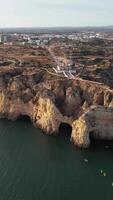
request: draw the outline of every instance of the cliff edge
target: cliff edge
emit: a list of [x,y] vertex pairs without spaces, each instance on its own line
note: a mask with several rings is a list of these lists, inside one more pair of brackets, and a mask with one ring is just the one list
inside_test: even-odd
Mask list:
[[[24,47],[10,47],[10,49],[6,46],[1,47],[0,56],[4,58],[5,63],[0,65],[0,118],[5,118],[13,120],[17,119],[21,116],[27,115],[31,120],[35,126],[42,129],[44,133],[49,134],[59,134],[61,126],[66,126],[70,128],[70,138],[73,143],[77,146],[85,148],[89,147],[91,138],[104,139],[113,139],[113,89],[108,86],[104,84],[104,80],[101,80],[101,82],[95,82],[92,80],[85,80],[81,78],[76,76],[72,79],[68,79],[57,74],[53,73],[52,63],[50,57],[49,53],[41,49],[36,49]],[[34,57],[33,51],[38,54]],[[40,57],[40,52],[42,54]]]
[[12,76],[11,72],[8,72],[8,77],[6,71],[5,74],[0,77],[0,117],[9,119],[14,120],[18,119],[20,116],[25,115],[29,116],[29,117],[35,126],[40,128],[47,134],[59,134],[59,128],[61,124],[67,124],[72,127],[72,131],[70,137],[72,142],[77,146],[85,148],[89,147],[90,143],[90,137],[94,137],[100,139],[113,139],[113,92],[108,88],[102,85],[94,84],[90,81],[76,80],[63,80],[59,79],[53,80],[52,76],[50,80],[44,78],[45,74],[43,74],[41,81],[36,82],[40,77],[40,73],[37,73],[37,80],[34,78],[34,74],[29,76],[21,74]]

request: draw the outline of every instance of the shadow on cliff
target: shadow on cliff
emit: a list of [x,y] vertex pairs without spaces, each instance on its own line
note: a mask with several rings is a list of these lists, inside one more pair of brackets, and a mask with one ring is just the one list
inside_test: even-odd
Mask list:
[[113,149],[113,140],[101,139],[97,139],[92,136],[91,135],[90,133],[90,149],[95,150],[109,149]]

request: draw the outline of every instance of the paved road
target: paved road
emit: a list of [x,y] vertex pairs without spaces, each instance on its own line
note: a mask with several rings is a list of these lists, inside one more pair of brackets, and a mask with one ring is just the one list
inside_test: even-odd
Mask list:
[[60,61],[58,59],[55,55],[51,48],[50,47],[46,47],[46,48],[49,52],[52,58],[56,64],[56,66],[59,66],[60,68],[61,65]]
[[[73,75],[70,70],[68,71],[66,71],[62,70],[64,71],[61,70],[63,75],[64,75],[65,78],[77,80],[84,83],[90,84],[94,84],[98,87],[100,87],[104,89],[104,90],[108,90],[109,92],[113,93],[113,90],[103,84],[102,83],[89,80],[86,80],[79,77]],[[48,48],[46,47],[54,61],[55,61],[57,67],[58,65],[60,68],[61,64],[56,57],[51,49],[52,48]],[[55,68],[53,68],[56,74],[60,77],[62,77],[62,76],[57,74],[58,72],[59,71]],[[53,73],[52,73],[53,75],[55,74]]]
[[[46,48],[49,52],[52,58],[56,64],[56,69],[54,66],[53,71],[54,69],[55,73],[59,74],[63,74],[64,76],[65,77],[69,79],[74,79],[75,78],[71,71],[72,70],[63,70],[61,69],[62,65],[61,67],[61,62],[59,60],[55,55],[51,48],[50,47],[46,47]],[[57,69],[59,66],[59,70]],[[75,71],[76,73],[76,70]]]

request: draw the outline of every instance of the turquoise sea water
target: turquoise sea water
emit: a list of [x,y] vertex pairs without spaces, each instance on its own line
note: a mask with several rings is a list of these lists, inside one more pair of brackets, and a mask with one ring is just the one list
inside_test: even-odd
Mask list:
[[34,128],[32,124],[28,121],[24,121],[20,120],[15,122],[13,122],[6,120],[0,120],[0,200],[83,200],[113,200],[113,189],[112,185],[113,179],[113,142],[93,142],[90,149],[86,150],[82,150],[75,147],[69,140],[69,136],[64,134],[60,134],[60,136],[47,136],[43,134],[41,130]]

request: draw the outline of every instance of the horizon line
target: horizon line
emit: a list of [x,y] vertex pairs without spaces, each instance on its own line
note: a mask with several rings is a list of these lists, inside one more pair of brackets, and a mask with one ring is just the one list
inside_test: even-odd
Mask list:
[[84,26],[23,26],[25,27],[21,26],[15,26],[7,27],[9,26],[5,27],[0,27],[0,29],[7,29],[11,28],[9,29],[20,28],[20,29],[23,28],[97,28],[101,27],[99,28],[103,27],[101,28],[108,27],[113,27],[113,25],[103,25],[105,26],[101,25],[94,25],[96,26],[91,25],[88,25]]

